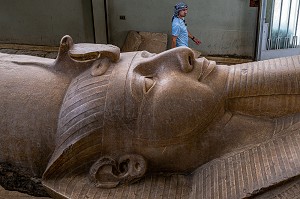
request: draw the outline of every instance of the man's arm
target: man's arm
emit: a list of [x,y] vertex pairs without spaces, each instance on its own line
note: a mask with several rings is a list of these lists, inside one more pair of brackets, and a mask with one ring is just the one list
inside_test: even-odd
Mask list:
[[195,37],[188,31],[188,37],[192,39],[196,45],[197,45],[201,44],[201,41]]
[[173,36],[172,34],[172,43],[171,48],[175,48],[176,46],[176,42],[177,36]]

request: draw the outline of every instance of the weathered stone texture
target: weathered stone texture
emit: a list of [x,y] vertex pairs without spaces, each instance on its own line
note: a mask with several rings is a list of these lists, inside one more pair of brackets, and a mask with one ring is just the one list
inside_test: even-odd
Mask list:
[[142,38],[140,34],[137,33],[139,32],[133,31],[129,31],[127,35],[127,37],[123,46],[121,50],[123,51],[121,52],[129,52],[136,51],[138,50],[140,45],[142,42]]
[[142,51],[147,51],[151,53],[160,53],[166,50],[167,48],[167,34],[162,33],[144,32],[129,31],[125,42],[122,48],[122,52]]
[[138,49],[139,50],[145,50],[152,53],[160,53],[166,50],[167,50],[167,34],[161,33],[143,32],[139,32],[142,38],[142,41]]

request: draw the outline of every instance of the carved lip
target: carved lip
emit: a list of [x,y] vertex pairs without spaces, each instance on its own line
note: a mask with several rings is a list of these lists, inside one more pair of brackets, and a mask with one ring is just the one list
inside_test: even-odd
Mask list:
[[[203,65],[202,72],[201,72],[199,77],[198,80],[200,81],[204,79],[214,70],[216,66],[216,62],[214,61],[209,61],[205,59],[204,58]],[[208,64],[205,63],[208,62]]]

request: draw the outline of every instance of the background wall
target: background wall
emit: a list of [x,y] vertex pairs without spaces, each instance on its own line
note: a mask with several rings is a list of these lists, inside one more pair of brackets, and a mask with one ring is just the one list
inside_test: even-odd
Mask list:
[[28,0],[24,1],[16,0],[0,0],[0,43],[13,43],[26,44],[58,46],[61,38],[67,34],[71,35],[75,42],[94,42],[93,18],[93,14],[91,11],[92,5],[90,0],[53,0],[49,1],[45,0]]
[[[249,0],[214,0],[212,1],[198,0],[199,1],[185,0],[189,7],[188,14],[186,19],[190,32],[200,39],[203,43],[199,46],[195,46],[190,39],[190,47],[194,48],[200,51],[204,54],[217,55],[234,55],[254,57],[256,37],[257,17],[258,8],[249,7]],[[131,30],[157,32],[167,33],[169,37],[169,46],[170,48],[171,28],[171,18],[173,14],[173,7],[179,1],[175,0],[162,1],[160,0],[149,0],[145,1],[135,0],[109,0],[108,5],[110,37],[110,42],[118,46],[122,46],[126,37],[127,31]],[[124,15],[127,20],[120,20],[119,15]]]
[[[67,34],[71,35],[76,43],[83,42],[98,42],[103,43],[106,39],[104,4],[105,0],[28,0],[24,1],[16,0],[0,0],[0,43],[12,43],[42,45],[51,45],[58,46],[60,40],[62,36]],[[258,9],[249,7],[249,0],[215,0],[211,1],[201,0],[196,1],[188,0],[184,1],[189,5],[189,12],[186,18],[189,30],[203,42],[200,46],[195,46],[191,40],[189,46],[202,52],[203,55],[233,55],[254,57],[256,39],[257,19]],[[158,0],[106,0],[108,16],[108,42],[121,47],[123,46],[128,30],[156,32],[168,33],[170,48],[171,30],[171,18],[173,14],[173,7],[179,0],[170,0],[166,1]],[[125,16],[125,20],[120,20],[120,16]]]

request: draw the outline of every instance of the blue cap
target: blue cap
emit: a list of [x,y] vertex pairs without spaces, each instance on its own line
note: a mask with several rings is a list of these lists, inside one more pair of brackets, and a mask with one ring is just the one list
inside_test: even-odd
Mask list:
[[174,7],[174,14],[172,18],[172,22],[174,18],[174,17],[178,17],[179,12],[184,9],[188,8],[187,4],[183,2],[181,2],[177,3]]

